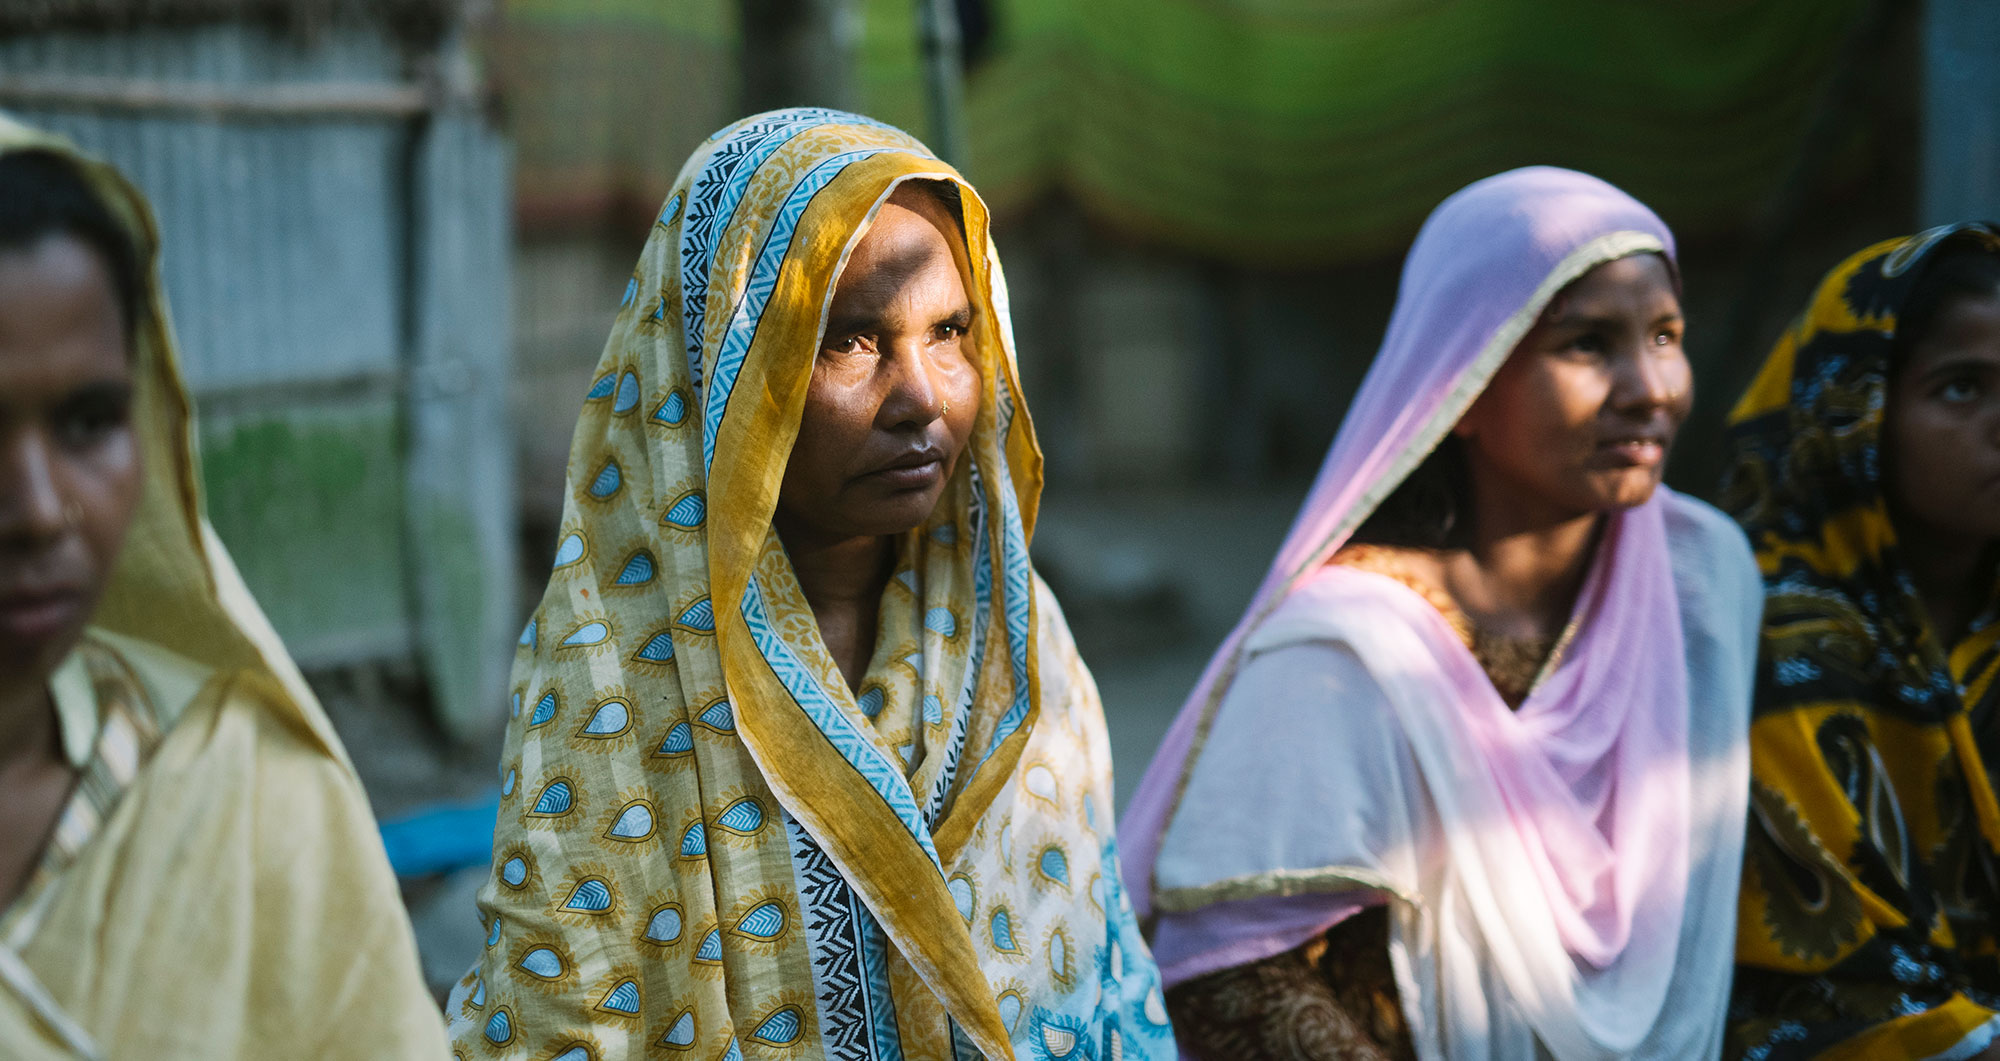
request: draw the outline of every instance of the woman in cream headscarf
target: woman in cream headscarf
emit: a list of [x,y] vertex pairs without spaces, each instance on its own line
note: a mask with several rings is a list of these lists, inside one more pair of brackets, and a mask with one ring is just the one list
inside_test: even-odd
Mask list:
[[1042,464],[1015,376],[1004,289],[981,201],[953,170],[908,136],[850,113],[795,109],[751,117],[716,134],[685,165],[642,253],[574,435],[566,510],[548,590],[520,638],[491,880],[481,894],[488,948],[446,1007],[464,1058],[1142,1058],[1171,1056],[1171,1038],[1151,958],[1135,931],[1112,840],[1110,766],[1101,709],[1055,604],[1028,563]]
[[[156,231],[140,194],[111,169],[0,115],[0,276],[0,725],[9,728],[0,788],[7,811],[0,848],[0,1054],[10,1058],[429,1058],[443,1054],[442,1028],[421,982],[411,935],[362,790],[331,728],[202,516],[189,418],[156,273]],[[33,196],[57,219],[45,226]]]

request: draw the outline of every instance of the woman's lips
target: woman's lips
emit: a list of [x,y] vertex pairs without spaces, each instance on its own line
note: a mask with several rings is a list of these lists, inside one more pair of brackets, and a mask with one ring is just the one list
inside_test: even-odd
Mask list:
[[893,490],[928,488],[943,479],[946,453],[935,445],[925,444],[905,451],[863,477],[889,486]]
[[868,477],[897,490],[927,488],[943,479],[944,463],[940,457],[932,456],[918,463],[897,465],[869,473]]
[[18,592],[0,596],[0,636],[23,642],[47,641],[81,625],[86,617],[87,602],[83,592],[67,589]]
[[1666,453],[1666,445],[1663,439],[1649,435],[1605,440],[1599,444],[1599,450],[1613,466],[1630,467],[1654,467],[1663,463]]

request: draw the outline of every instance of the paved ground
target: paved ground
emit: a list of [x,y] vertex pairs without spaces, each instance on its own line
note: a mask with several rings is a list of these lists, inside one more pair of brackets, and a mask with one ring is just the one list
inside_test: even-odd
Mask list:
[[[1105,703],[1116,769],[1117,799],[1122,807],[1210,654],[1244,608],[1304,491],[1300,488],[1248,491],[1133,491],[1057,494],[1045,499],[1035,549],[1037,564],[1058,594]],[[470,802],[486,797],[494,785],[499,745],[451,749],[427,720],[415,674],[389,668],[311,675],[356,763],[379,816],[388,819],[437,802]],[[477,955],[481,940],[473,896],[487,874],[484,868],[404,883],[428,975],[440,995]],[[540,585],[525,589],[525,600],[539,596]]]

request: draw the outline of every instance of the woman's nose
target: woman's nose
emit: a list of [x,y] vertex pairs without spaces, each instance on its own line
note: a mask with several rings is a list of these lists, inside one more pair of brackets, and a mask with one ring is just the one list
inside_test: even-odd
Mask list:
[[1677,356],[1663,356],[1649,343],[1642,343],[1626,357],[1620,358],[1621,366],[1616,385],[1617,401],[1622,408],[1651,409],[1669,405],[1681,398],[1688,376],[1684,360]]
[[48,444],[32,431],[17,438],[0,451],[0,538],[12,542],[39,542],[57,537],[65,528],[65,505]]
[[924,427],[943,416],[944,391],[934,375],[935,369],[927,355],[923,337],[898,341],[889,351],[890,356],[884,359],[886,368],[892,375],[889,392],[884,411],[892,423],[909,423]]

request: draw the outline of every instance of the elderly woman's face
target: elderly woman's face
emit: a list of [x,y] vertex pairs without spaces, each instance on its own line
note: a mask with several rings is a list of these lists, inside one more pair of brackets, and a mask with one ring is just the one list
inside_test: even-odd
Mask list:
[[45,682],[82,633],[107,583],[140,494],[140,456],[131,420],[134,377],[122,315],[104,262],[90,246],[68,235],[52,235],[27,248],[0,249],[0,691],[22,681]]
[[981,384],[968,339],[973,314],[955,248],[964,245],[955,221],[942,203],[906,184],[891,196],[854,249],[836,287],[821,348],[817,351],[799,433],[786,468],[779,499],[780,518],[824,536],[841,538],[895,534],[916,527],[930,515],[967,444],[978,409]]
[[1659,255],[1640,254],[1598,265],[1564,290],[1517,346],[1455,430],[1466,442],[1469,463],[1482,496],[1515,498],[1538,506],[1546,515],[1561,518],[1634,506],[1645,502],[1659,484],[1673,438],[1692,407],[1692,373],[1682,348],[1683,320],[1670,269]]

